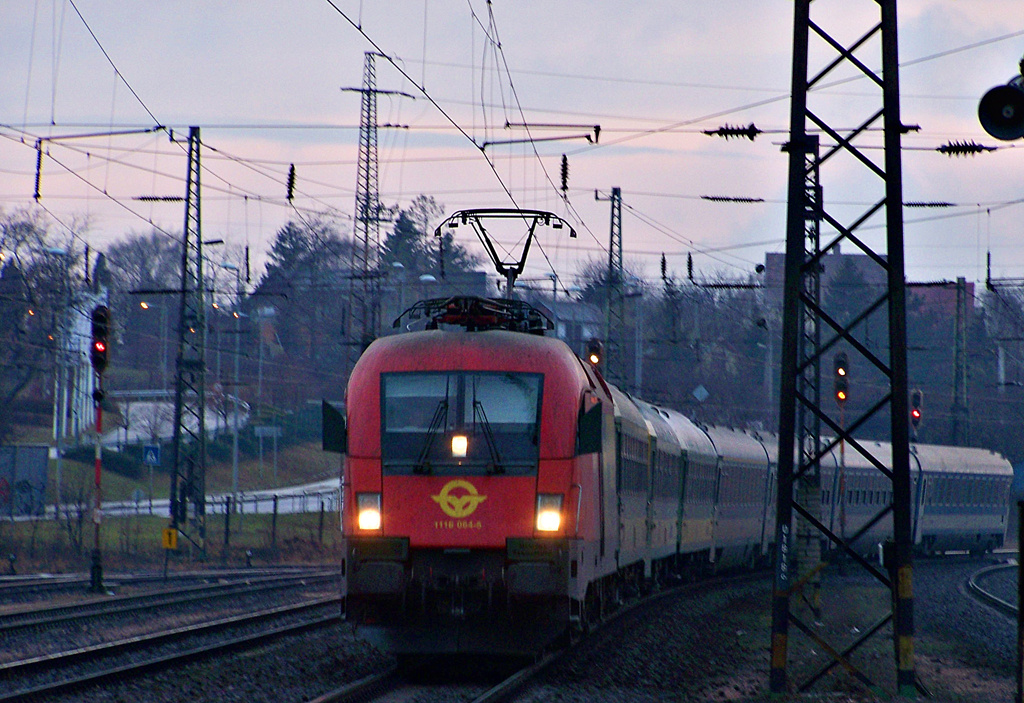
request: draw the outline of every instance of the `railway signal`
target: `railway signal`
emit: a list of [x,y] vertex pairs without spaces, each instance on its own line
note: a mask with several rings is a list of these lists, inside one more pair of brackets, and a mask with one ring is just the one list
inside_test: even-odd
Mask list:
[[834,359],[834,390],[836,402],[842,407],[848,398],[849,383],[848,385],[848,358],[846,352],[838,352]]
[[90,353],[92,366],[98,374],[102,374],[107,366],[109,342],[109,308],[104,305],[98,305],[92,311],[91,320],[92,340]]
[[921,390],[916,389],[911,392],[911,405],[910,416],[911,422],[915,431],[917,430],[922,418],[922,414],[921,405],[922,407],[923,394]]
[[603,359],[603,346],[600,340],[592,339],[587,342],[586,351],[586,360],[594,367],[599,367]]
[[94,545],[92,555],[90,574],[90,593],[104,593],[101,543],[100,534],[102,515],[101,473],[102,469],[101,441],[103,425],[102,402],[104,398],[103,385],[103,373],[107,365],[109,342],[109,308],[105,305],[98,305],[93,308],[91,315],[91,340],[90,353],[91,363],[98,377],[96,387],[93,393],[96,437],[95,446],[95,478],[93,519],[94,525]]
[[1005,141],[1011,141],[1024,137],[1024,78],[1017,76],[1007,84],[993,88],[984,95],[979,104],[978,114],[980,123],[987,133],[996,138]]
[[992,88],[982,97],[978,109],[979,122],[988,134],[1003,141],[1009,141],[1024,138],[1024,58],[1018,63],[1018,73],[1005,84]]

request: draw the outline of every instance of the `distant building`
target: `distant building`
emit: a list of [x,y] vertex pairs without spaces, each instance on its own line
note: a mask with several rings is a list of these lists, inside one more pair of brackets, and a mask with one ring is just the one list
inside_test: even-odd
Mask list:
[[[830,297],[847,299],[851,295],[861,296],[866,292],[877,298],[885,292],[888,286],[887,272],[866,254],[844,254],[836,251],[822,257],[821,286],[822,300],[827,302]],[[939,286],[916,286],[909,282],[907,294],[908,312],[932,313],[955,319],[957,306],[957,295],[956,286],[952,284]],[[764,278],[766,303],[781,313],[784,294],[785,264],[785,254],[769,252],[766,256]],[[974,300],[974,282],[966,282],[967,300]],[[972,314],[973,305],[969,304],[968,317]],[[866,306],[870,301],[864,298],[861,302]],[[849,289],[852,285],[858,289],[855,293]],[[882,259],[888,258],[883,254]]]
[[[886,290],[888,284],[885,270],[865,254],[842,254],[838,246],[821,258],[821,287],[823,299],[828,291],[838,291],[845,281],[855,281],[880,295]],[[781,253],[766,253],[764,280],[766,300],[770,306],[781,312],[783,304],[785,273],[785,254]],[[880,258],[887,259],[884,253]]]
[[[908,292],[908,312],[912,312],[919,307],[922,312],[929,312],[955,320],[957,312],[957,290],[955,285],[950,284],[940,286],[912,287]],[[974,301],[975,282],[965,282],[965,289],[967,300],[972,302],[967,303],[967,317],[969,322],[975,306]]]
[[603,333],[604,316],[602,310],[596,305],[569,299],[552,299],[531,300],[532,304],[554,323],[554,336],[562,340],[579,356],[584,356],[587,341],[594,338],[600,338]]

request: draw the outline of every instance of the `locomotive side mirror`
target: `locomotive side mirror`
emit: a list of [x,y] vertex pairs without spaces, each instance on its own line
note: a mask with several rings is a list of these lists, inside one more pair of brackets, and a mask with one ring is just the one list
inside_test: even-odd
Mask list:
[[327,401],[322,400],[322,451],[334,452],[343,454],[347,452],[347,432],[345,414]]

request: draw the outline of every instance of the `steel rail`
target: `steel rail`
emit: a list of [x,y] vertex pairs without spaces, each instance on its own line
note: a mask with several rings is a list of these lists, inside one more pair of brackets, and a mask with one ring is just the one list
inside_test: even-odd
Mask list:
[[[277,617],[292,615],[333,605],[340,605],[340,597],[333,596],[196,625],[116,641],[0,665],[0,679],[11,681],[15,678],[131,651],[136,652],[141,648],[161,645],[199,635],[211,634],[232,628],[267,621]],[[153,657],[140,662],[112,667],[73,678],[17,690],[0,694],[0,703],[37,699],[42,696],[75,691],[90,685],[165,667],[171,664],[197,659],[232,650],[249,647],[274,638],[330,625],[340,620],[340,612],[210,644],[194,647],[185,651]]]
[[43,627],[65,622],[82,620],[191,602],[199,598],[207,600],[221,599],[232,596],[257,593],[270,590],[284,589],[298,585],[312,585],[323,582],[329,582],[337,577],[336,572],[309,576],[287,575],[270,576],[245,582],[205,584],[116,597],[112,599],[90,600],[72,604],[15,610],[0,615],[0,633],[35,627]]
[[966,584],[969,593],[977,599],[994,608],[1001,613],[1012,618],[1018,618],[1019,607],[1000,598],[982,588],[979,582],[989,575],[1003,571],[1020,569],[1018,565],[1013,563],[993,565],[982,569],[969,577]]

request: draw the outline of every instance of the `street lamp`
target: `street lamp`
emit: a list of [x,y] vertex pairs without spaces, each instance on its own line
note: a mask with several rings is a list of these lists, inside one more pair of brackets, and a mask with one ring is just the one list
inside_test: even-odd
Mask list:
[[391,263],[392,270],[398,281],[398,291],[399,295],[398,306],[398,314],[400,315],[405,311],[404,302],[404,293],[405,267],[403,263],[399,261],[395,261]]
[[[160,352],[161,388],[166,391],[168,387],[167,372],[167,306],[162,300],[159,305],[160,311]],[[151,309],[151,304],[144,300],[140,302],[140,309],[147,311]]]
[[235,309],[232,313],[235,321],[234,384],[232,398],[233,396],[234,415],[232,425],[232,497],[237,506],[238,486],[238,438],[239,404],[238,400],[239,382],[240,334],[240,322],[241,314],[238,309],[241,288],[239,267],[229,263],[222,263],[221,267],[227,270],[235,272],[236,280],[236,300]]

